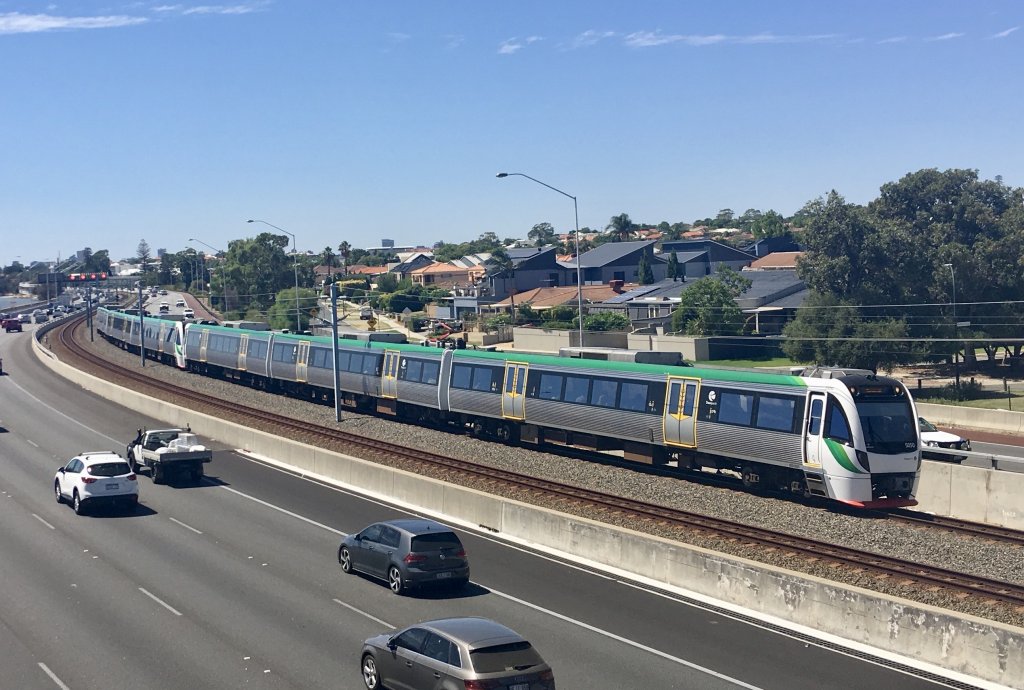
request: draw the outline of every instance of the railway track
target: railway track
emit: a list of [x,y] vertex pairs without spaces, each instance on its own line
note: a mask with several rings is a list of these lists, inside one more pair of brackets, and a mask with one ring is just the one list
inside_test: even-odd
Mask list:
[[[765,549],[787,552],[816,563],[845,568],[869,577],[930,589],[938,588],[1007,605],[1024,612],[1024,586],[967,574],[789,534],[784,534],[748,525],[552,481],[398,445],[215,398],[147,376],[143,371],[125,369],[80,346],[75,337],[85,318],[72,320],[57,329],[55,341],[67,355],[108,373],[112,381],[123,381],[139,389],[187,403],[202,411],[314,445],[331,447],[414,471],[424,469],[465,477],[491,488],[495,493],[507,495],[512,488],[524,494],[541,495],[584,508],[587,515],[615,515],[671,527],[683,532],[700,533]],[[952,531],[978,533],[987,538],[1024,542],[1022,533],[932,516],[913,517],[906,510],[892,517]]]

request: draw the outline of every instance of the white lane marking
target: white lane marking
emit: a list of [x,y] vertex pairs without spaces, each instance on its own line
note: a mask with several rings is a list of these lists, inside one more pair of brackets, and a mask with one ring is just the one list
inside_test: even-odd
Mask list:
[[239,496],[255,502],[259,504],[277,511],[299,520],[318,527],[343,537],[348,535],[346,533],[293,512],[244,493],[229,487],[221,486],[225,490],[231,492]]
[[66,684],[62,682],[60,678],[53,673],[43,662],[38,662],[38,665],[50,678],[61,690],[70,690]]
[[595,633],[695,670],[749,690],[762,690],[759,686],[751,685],[740,680],[713,670],[621,636],[586,623],[508,594],[488,587],[488,591],[495,595],[534,610]]
[[26,442],[32,446],[38,449],[40,446],[36,443],[30,439],[26,439]]
[[[115,444],[115,447],[119,446],[124,441],[101,434],[95,429],[86,425],[74,418],[47,404],[15,382],[9,382],[22,393],[43,407],[84,429],[90,432],[108,440]],[[27,442],[35,444],[31,441]]]
[[55,527],[38,515],[34,513],[32,513],[33,518],[34,517],[38,520],[43,524],[52,530],[55,530]]
[[336,598],[331,599],[338,604],[370,619],[388,628],[394,630],[395,626],[388,623],[364,611],[342,601]]
[[145,589],[141,587],[137,588],[144,594],[168,610],[172,613],[177,616],[182,616],[183,614],[172,607]]
[[203,532],[173,517],[170,517],[169,520],[187,529],[192,531],[197,534],[202,535]]

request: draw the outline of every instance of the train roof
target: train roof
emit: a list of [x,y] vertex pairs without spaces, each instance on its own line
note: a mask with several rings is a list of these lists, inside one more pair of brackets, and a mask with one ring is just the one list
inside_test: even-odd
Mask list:
[[[561,357],[553,355],[530,354],[513,352],[495,352],[465,349],[453,351],[455,360],[484,363],[503,363],[507,361],[571,369],[606,370],[610,372],[632,372],[665,376],[674,376],[735,382],[757,383],[803,387],[808,385],[804,378],[787,374],[752,370],[637,363]],[[339,345],[348,349],[355,347],[377,351],[396,350],[415,355],[442,352],[434,348],[426,348],[421,345],[373,342],[359,343],[339,338]],[[330,336],[315,336],[274,332],[275,340],[285,340],[315,342],[330,346]],[[243,333],[244,329],[227,328],[205,325],[200,328],[231,334]],[[266,336],[267,332],[253,331],[254,334]]]

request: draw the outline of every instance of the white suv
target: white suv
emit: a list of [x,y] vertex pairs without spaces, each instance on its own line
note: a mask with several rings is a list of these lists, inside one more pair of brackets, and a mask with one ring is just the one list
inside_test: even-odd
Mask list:
[[116,453],[110,451],[83,452],[70,460],[65,466],[58,469],[54,482],[54,493],[58,504],[69,500],[77,514],[82,514],[87,507],[98,506],[123,506],[130,512],[134,511],[138,503],[138,481],[127,461]]

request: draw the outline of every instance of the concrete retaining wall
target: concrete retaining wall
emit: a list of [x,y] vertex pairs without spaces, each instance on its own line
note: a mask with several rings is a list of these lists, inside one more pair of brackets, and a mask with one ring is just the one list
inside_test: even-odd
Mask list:
[[924,462],[916,496],[919,503],[915,510],[1024,530],[1024,474],[998,471],[939,462]]
[[[803,575],[577,517],[562,514],[294,442],[151,399],[70,368],[36,343],[42,361],[61,375],[109,399],[177,427],[189,423],[195,432],[230,446],[257,452],[285,466],[370,494],[386,498],[468,525],[482,526],[512,540],[560,552],[574,558],[736,605],[750,610],[967,675],[1016,688],[1024,688],[1024,630]],[[950,478],[956,470],[985,470],[947,466]]]
[[976,408],[947,405],[932,404],[916,402],[919,414],[932,422],[941,426],[950,426],[971,428],[1006,433],[1019,434],[1024,433],[1024,412]]

